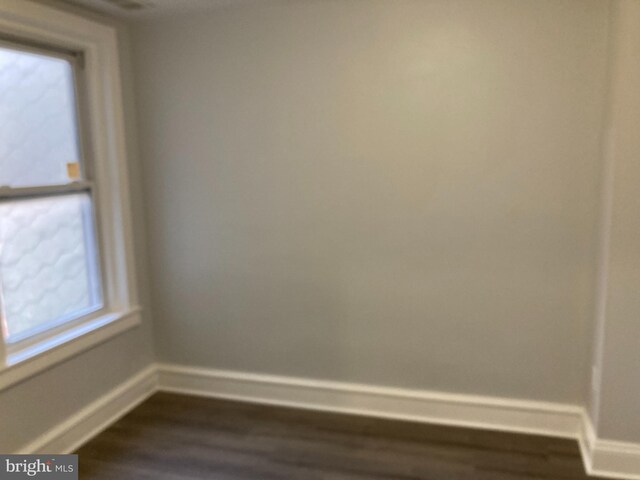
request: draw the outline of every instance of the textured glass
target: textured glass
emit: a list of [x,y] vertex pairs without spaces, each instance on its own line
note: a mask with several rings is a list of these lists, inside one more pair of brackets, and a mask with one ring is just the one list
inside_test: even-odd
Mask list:
[[79,154],[76,123],[73,71],[69,62],[62,59],[4,48],[0,48],[0,186],[21,187],[69,183],[66,164],[79,162]]
[[0,287],[2,315],[8,341],[14,341],[34,332],[68,320],[100,307],[99,278],[94,244],[90,196],[85,193],[35,199],[4,201],[0,204]]

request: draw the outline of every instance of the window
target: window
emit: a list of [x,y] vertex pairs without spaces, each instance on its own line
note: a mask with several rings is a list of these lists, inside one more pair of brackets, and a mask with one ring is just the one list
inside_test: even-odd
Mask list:
[[77,85],[78,59],[0,45],[0,312],[5,340],[11,344],[96,311],[103,307],[93,209],[92,184],[87,174],[90,170],[80,142]]
[[141,322],[141,310],[137,303],[124,122],[116,31],[113,27],[33,2],[0,2],[0,327],[0,390],[138,326]]

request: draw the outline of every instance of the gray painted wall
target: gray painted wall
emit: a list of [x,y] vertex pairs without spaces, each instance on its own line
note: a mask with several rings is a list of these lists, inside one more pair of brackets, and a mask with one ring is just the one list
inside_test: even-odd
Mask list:
[[606,173],[604,239],[601,252],[602,264],[599,273],[602,279],[599,292],[600,302],[594,361],[597,370],[590,405],[592,415],[600,438],[634,442],[640,442],[640,294],[638,290],[640,283],[640,136],[637,131],[640,123],[640,3],[636,0],[621,0],[616,2],[612,56],[610,108],[608,119],[609,140],[605,158]]
[[609,2],[600,0],[406,0],[304,0],[183,16],[136,25],[134,37],[139,125],[148,216],[156,341],[161,361],[210,367],[466,393],[583,403],[586,388],[592,309],[600,144],[605,95]]
[[[128,32],[124,26],[118,24],[127,134],[127,144],[133,213],[138,290],[143,312],[143,324],[100,345],[25,381],[0,392],[0,452],[13,452],[34,440],[135,374],[154,361],[151,330],[149,292],[147,286],[147,270],[146,243],[140,179],[140,167],[137,151],[131,71],[131,64]],[[106,18],[99,17],[101,21],[109,22]],[[51,5],[56,2],[42,2]]]

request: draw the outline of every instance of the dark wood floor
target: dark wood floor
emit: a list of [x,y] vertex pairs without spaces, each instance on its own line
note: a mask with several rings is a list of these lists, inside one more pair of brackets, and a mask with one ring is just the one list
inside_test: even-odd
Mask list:
[[356,480],[372,479],[479,480],[586,479],[576,442],[569,440],[421,424],[306,411],[160,393],[152,397],[79,450],[81,479],[146,480],[210,479],[219,480],[317,479]]

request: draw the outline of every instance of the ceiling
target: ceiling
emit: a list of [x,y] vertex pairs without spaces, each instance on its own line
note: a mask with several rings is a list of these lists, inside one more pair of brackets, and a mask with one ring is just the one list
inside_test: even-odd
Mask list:
[[253,2],[265,2],[269,0],[58,0],[59,2],[83,7],[95,11],[109,14],[116,17],[132,19],[171,15],[177,13],[190,12],[227,6]]

